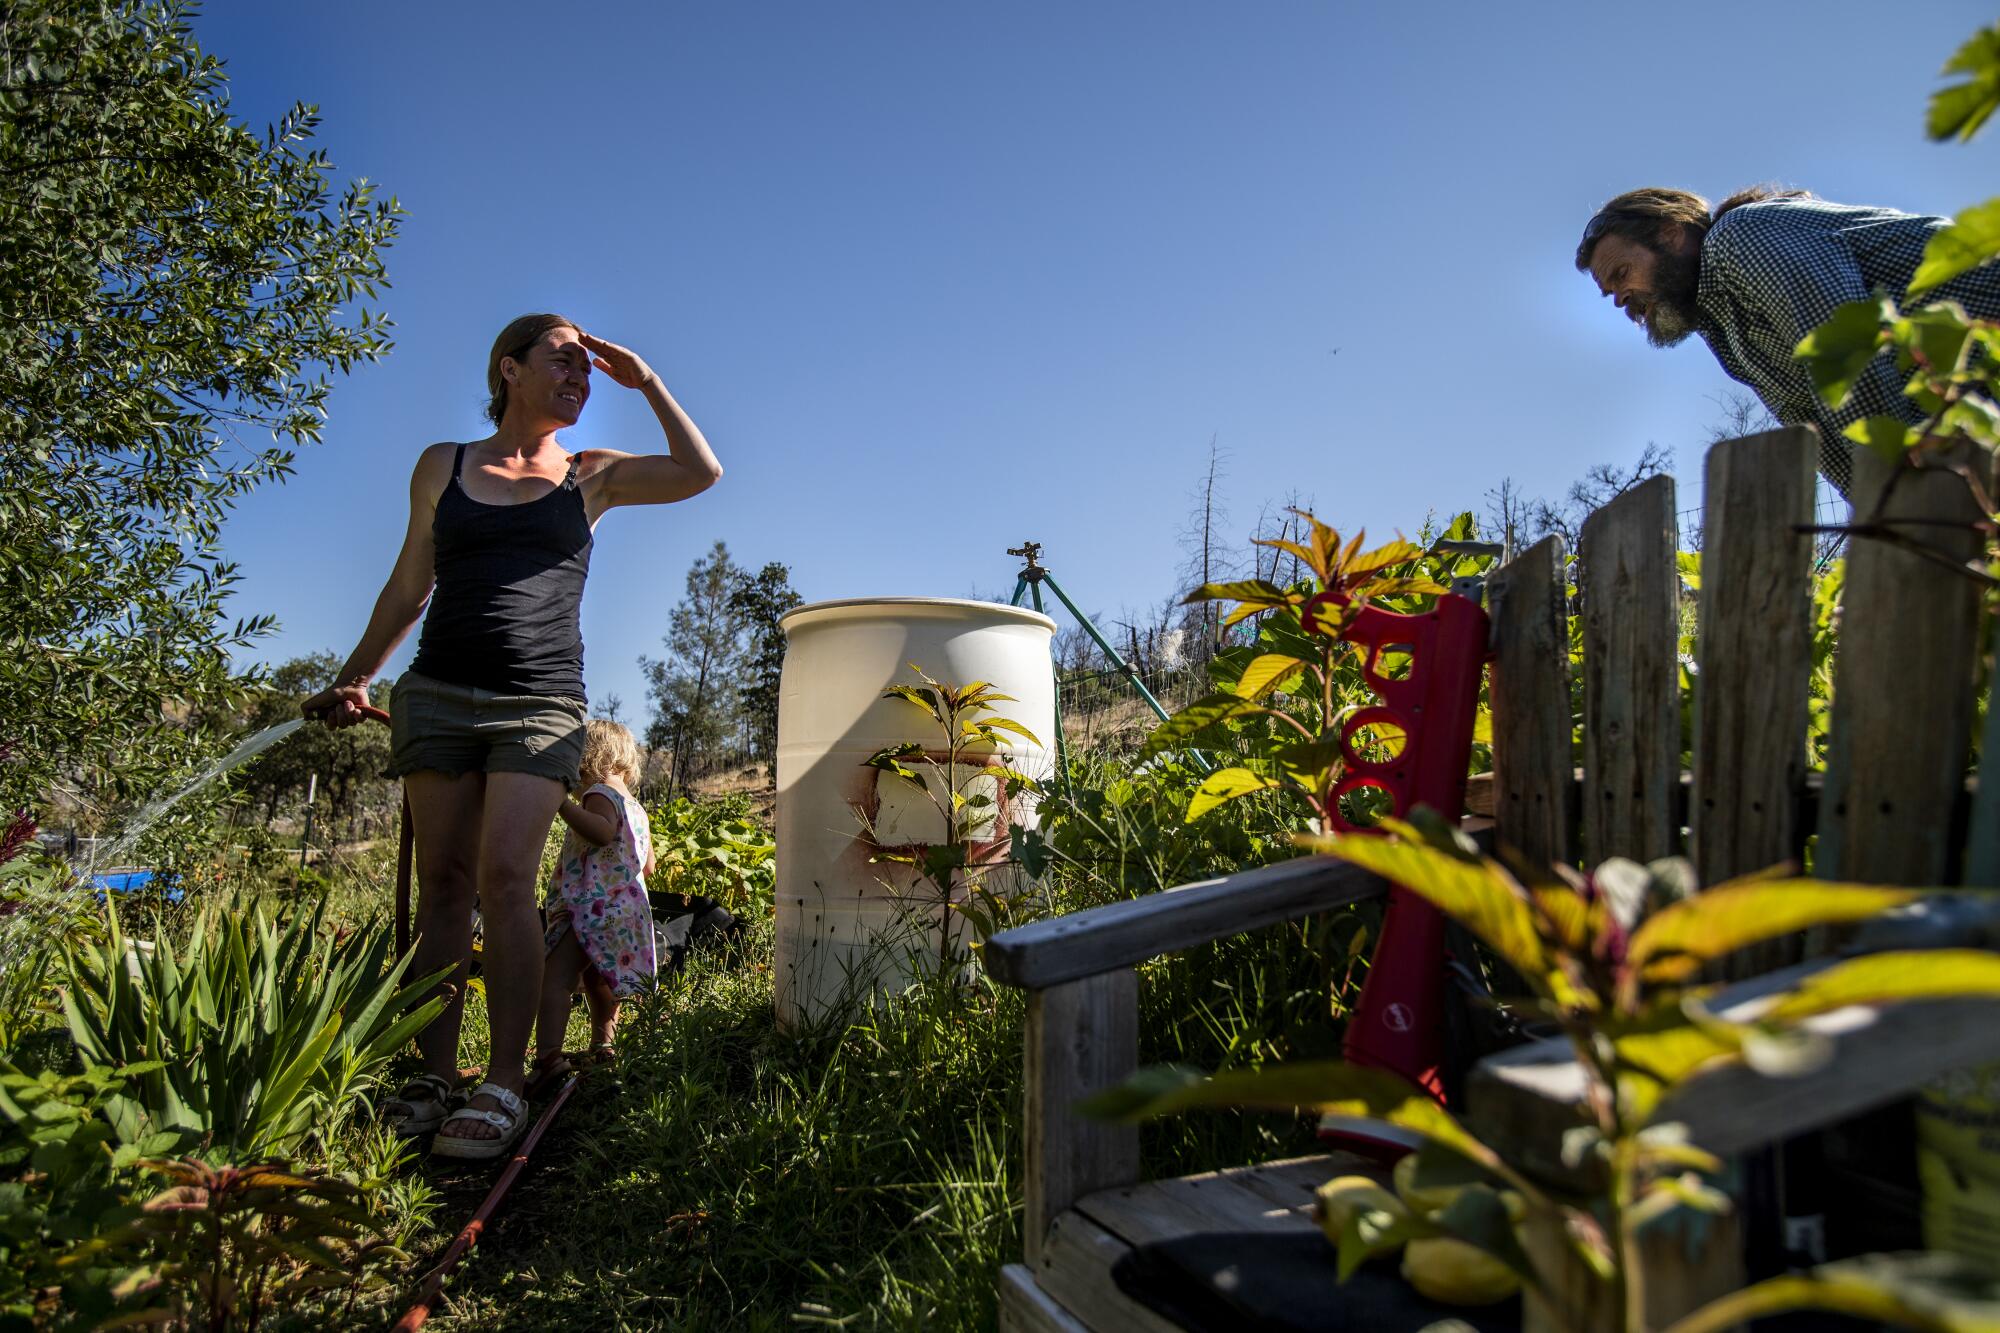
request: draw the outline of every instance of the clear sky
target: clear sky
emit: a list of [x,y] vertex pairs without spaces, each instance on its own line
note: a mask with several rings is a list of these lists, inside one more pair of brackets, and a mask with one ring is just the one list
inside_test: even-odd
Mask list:
[[[398,348],[336,385],[324,445],[302,453],[296,478],[245,501],[225,537],[245,576],[234,610],[280,617],[264,658],[353,646],[401,538],[409,469],[423,444],[481,435],[484,357],[499,326],[522,311],[553,309],[646,356],[709,437],[728,473],[715,490],[673,507],[613,511],[600,526],[583,616],[590,692],[645,720],[638,654],[655,654],[689,563],[719,537],[746,566],[781,560],[807,600],[868,595],[992,595],[1014,585],[1006,548],[1031,537],[1077,600],[1112,617],[1173,592],[1190,500],[1213,436],[1228,456],[1223,494],[1239,545],[1264,505],[1299,491],[1335,526],[1415,530],[1428,512],[1475,508],[1503,476],[1552,495],[1595,461],[1628,461],[1650,440],[1676,450],[1686,507],[1728,382],[1699,342],[1658,353],[1570,265],[1579,228],[1602,199],[1638,184],[1674,184],[1716,197],[1758,179],[1803,186],[1832,199],[1948,214],[1995,192],[1995,140],[1931,146],[1920,128],[1939,65],[1993,10],[1980,3],[1475,4],[1129,3],[287,4],[209,3],[195,31],[228,64],[238,115],[260,128],[294,99],[318,102],[337,174],[379,181],[410,213],[388,261]],[[661,447],[644,402],[602,379],[570,446]]]

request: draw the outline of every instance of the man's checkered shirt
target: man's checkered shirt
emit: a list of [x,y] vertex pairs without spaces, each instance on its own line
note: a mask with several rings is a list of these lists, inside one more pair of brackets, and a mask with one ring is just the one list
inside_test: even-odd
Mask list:
[[[1841,436],[1847,424],[1883,413],[1917,424],[1924,416],[1902,391],[1905,381],[1886,350],[1857,378],[1851,398],[1839,409],[1828,409],[1816,394],[1804,366],[1793,357],[1797,343],[1844,302],[1868,298],[1879,290],[1901,304],[1929,236],[1950,220],[1808,199],[1775,199],[1741,205],[1726,212],[1710,229],[1701,248],[1698,302],[1705,324],[1699,330],[1727,373],[1752,388],[1781,422],[1817,424],[1823,437],[1821,471],[1845,494],[1851,479],[1851,447]],[[1919,296],[1918,305],[1955,300],[1977,318],[2000,318],[2000,265],[1987,265]]]

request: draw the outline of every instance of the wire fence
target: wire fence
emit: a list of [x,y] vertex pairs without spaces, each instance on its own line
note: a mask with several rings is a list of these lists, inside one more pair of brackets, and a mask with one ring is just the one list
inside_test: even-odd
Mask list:
[[[1816,527],[1844,527],[1852,523],[1852,508],[1847,499],[1822,476],[1817,481],[1813,521]],[[1678,540],[1681,550],[1700,551],[1702,544],[1703,508],[1692,508],[1677,512]],[[1846,542],[1845,534],[1822,532],[1814,535],[1814,573],[1821,573],[1844,554]]]
[[[1130,676],[1114,667],[1059,670],[1057,678],[1060,718],[1066,741],[1071,747],[1081,749],[1135,744],[1160,721],[1134,687]],[[1189,704],[1209,687],[1203,667],[1192,664],[1139,671],[1138,678],[1166,711],[1171,713]]]

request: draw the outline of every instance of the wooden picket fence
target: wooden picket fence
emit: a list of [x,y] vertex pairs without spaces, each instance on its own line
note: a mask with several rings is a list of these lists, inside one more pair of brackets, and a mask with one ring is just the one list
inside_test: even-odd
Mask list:
[[[2000,885],[2000,782],[1968,787],[1982,614],[1977,586],[1885,541],[1855,540],[1849,547],[1825,773],[1808,769],[1807,734],[1814,645],[1811,592],[1817,435],[1799,427],[1718,443],[1706,456],[1691,768],[1685,770],[1680,698],[1682,597],[1672,477],[1652,478],[1590,515],[1574,567],[1583,645],[1582,764],[1574,764],[1566,552],[1550,537],[1489,577],[1494,773],[1474,785],[1464,827],[1541,863],[1689,855],[1703,884],[1801,858],[1810,837],[1816,876],[1863,883]],[[1136,963],[1382,893],[1381,882],[1348,865],[1314,856],[1003,932],[988,943],[984,961],[994,980],[1027,990],[1024,1257],[1002,1273],[1003,1330],[1169,1329],[1174,1326],[1117,1289],[1110,1267],[1135,1248],[1205,1231],[1295,1233],[1304,1228],[1314,1186],[1359,1164],[1341,1153],[1141,1184],[1137,1130],[1079,1118],[1073,1104],[1134,1071],[1137,1047]],[[1701,1145],[1735,1155],[1856,1116],[1954,1067],[2000,1058],[2000,1026],[1986,1007],[1962,1002],[1906,1005],[1825,1024],[1836,1057],[1813,1075],[1778,1081],[1735,1067],[1689,1084],[1671,1107]],[[1558,1142],[1583,1082],[1562,1042],[1523,1045],[1476,1067],[1463,1110],[1481,1136],[1558,1185],[1568,1176]],[[1898,469],[1864,452],[1856,463],[1855,503],[1967,561],[1978,551],[1968,488],[1946,471]],[[1652,1315],[1660,1321],[1743,1283],[1740,1233],[1724,1225],[1698,1244],[1671,1234],[1647,1250]],[[1733,961],[1740,982],[1721,1001],[1730,1013],[1821,965],[1830,942],[1784,939]],[[2000,708],[1989,712],[1982,753],[2000,756]],[[1586,1280],[1558,1281],[1565,1302],[1585,1300]],[[1548,1312],[1530,1300],[1526,1326],[1547,1327]]]

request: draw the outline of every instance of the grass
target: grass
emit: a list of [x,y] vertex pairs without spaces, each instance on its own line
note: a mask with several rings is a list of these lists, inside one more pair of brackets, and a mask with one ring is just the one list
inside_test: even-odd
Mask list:
[[[800,1034],[778,1032],[773,1018],[771,920],[761,916],[734,955],[696,951],[687,969],[626,1008],[617,1070],[591,1074],[537,1152],[533,1167],[457,1274],[431,1320],[438,1329],[993,1329],[998,1269],[1020,1256],[1022,995],[981,981],[915,985],[875,1007]],[[1363,909],[1231,939],[1141,968],[1141,1060],[1212,1068],[1337,1053],[1353,928],[1371,920]],[[327,1166],[392,1177],[376,1201],[414,1259],[397,1290],[372,1296],[359,1314],[386,1327],[492,1181],[492,1167],[445,1169],[420,1161],[385,1170],[394,1150],[362,1124],[327,1146]],[[241,909],[260,899],[282,913],[324,893],[334,920],[385,919],[393,904],[394,846],[389,839],[336,853],[301,877],[289,853],[227,856],[205,890]],[[1294,1116],[1215,1114],[1159,1121],[1141,1136],[1146,1172],[1165,1175],[1311,1151],[1310,1127]],[[476,992],[468,1003],[461,1060],[484,1060],[485,1008]],[[1050,912],[1092,905],[1105,892],[1054,879]],[[584,1015],[573,1010],[570,1045],[583,1045]]]
[[[999,1267],[1019,1257],[1022,996],[984,983],[915,986],[871,1011],[799,1036],[779,1032],[773,1023],[769,925],[752,934],[738,962],[698,952],[687,970],[626,1010],[617,1073],[591,1076],[537,1154],[535,1170],[454,1284],[433,1325],[441,1328],[992,1329]],[[1335,1050],[1339,1023],[1327,1004],[1322,947],[1302,928],[1276,928],[1142,970],[1142,1058],[1218,1064]],[[1150,1128],[1143,1142],[1149,1170],[1161,1175],[1310,1150],[1310,1132],[1293,1117],[1220,1115],[1172,1120]]]

